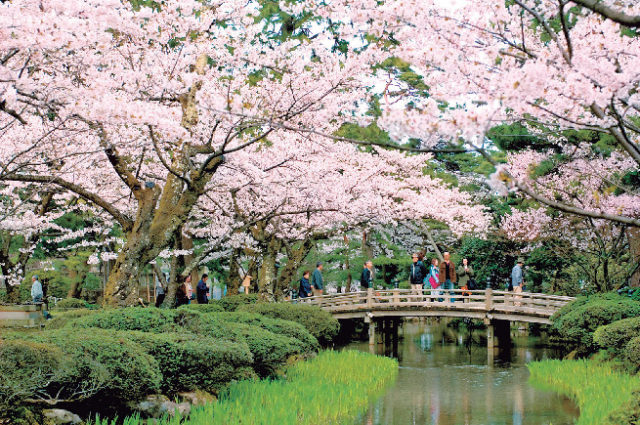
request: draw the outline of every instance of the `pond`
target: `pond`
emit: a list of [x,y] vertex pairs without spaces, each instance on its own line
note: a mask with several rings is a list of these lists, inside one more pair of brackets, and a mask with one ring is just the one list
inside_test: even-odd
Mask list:
[[[436,319],[427,319],[427,322],[405,322],[400,331],[400,339],[397,352],[400,368],[396,383],[385,392],[356,423],[365,425],[572,425],[579,414],[576,406],[571,400],[553,393],[538,390],[529,384],[526,363],[536,360],[559,357],[559,353],[540,345],[540,338],[522,336],[514,338],[514,346],[510,349],[489,353],[480,330],[470,332],[464,328],[459,331]],[[346,348],[370,351],[368,343],[352,343]],[[374,350],[383,355],[384,348],[379,344]]]

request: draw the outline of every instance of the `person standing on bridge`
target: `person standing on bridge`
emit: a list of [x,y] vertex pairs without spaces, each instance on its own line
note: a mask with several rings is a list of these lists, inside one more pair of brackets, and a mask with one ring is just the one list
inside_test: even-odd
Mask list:
[[303,276],[300,281],[299,286],[298,294],[299,298],[303,298],[310,297],[313,295],[311,285],[309,281],[310,274],[310,270],[306,270],[303,272]]
[[515,266],[513,267],[511,275],[511,284],[509,290],[512,291],[516,291],[516,288],[519,287],[521,292],[524,285],[523,272],[522,268],[524,261],[522,257],[519,257]]
[[323,296],[323,279],[322,275],[323,265],[321,262],[318,262],[312,276],[311,286],[313,291],[313,296]]
[[[439,280],[441,284],[445,290],[449,290],[449,294],[453,295],[452,289],[454,289],[457,279],[455,267],[454,263],[450,261],[450,253],[446,251],[443,255],[444,259],[440,264],[439,271]],[[455,298],[451,297],[450,300],[451,302],[455,302]]]
[[469,288],[469,281],[473,278],[474,274],[473,270],[469,264],[467,258],[462,259],[462,264],[459,269],[458,276],[458,283],[459,287],[463,290],[463,296],[469,296],[471,292],[468,292]]
[[364,289],[373,288],[372,276],[372,270],[373,266],[372,261],[369,260],[365,262],[361,276],[360,281],[361,288]]
[[423,285],[428,273],[427,269],[421,259],[421,255],[415,252],[412,256],[412,263],[410,271],[410,285],[413,293],[418,294],[422,294]]

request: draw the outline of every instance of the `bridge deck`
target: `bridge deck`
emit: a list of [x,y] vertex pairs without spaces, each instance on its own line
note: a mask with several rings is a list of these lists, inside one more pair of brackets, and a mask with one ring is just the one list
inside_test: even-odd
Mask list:
[[386,317],[410,317],[433,316],[464,317],[480,319],[492,319],[549,324],[550,316],[575,298],[569,297],[525,292],[521,293],[487,290],[464,291],[460,289],[438,291],[434,290],[416,291],[407,289],[375,290],[370,289],[367,291],[333,294],[302,299],[297,302],[316,305],[330,312],[338,319]]

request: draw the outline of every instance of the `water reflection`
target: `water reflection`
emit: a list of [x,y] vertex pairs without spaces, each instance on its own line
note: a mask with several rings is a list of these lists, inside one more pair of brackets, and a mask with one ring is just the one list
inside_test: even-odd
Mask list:
[[[359,423],[370,425],[405,425],[410,424],[451,425],[572,425],[578,413],[573,403],[565,398],[535,389],[528,384],[528,371],[525,364],[530,361],[557,356],[553,351],[535,346],[535,338],[519,338],[512,349],[489,354],[482,344],[483,335],[476,331],[470,336],[467,331],[460,333],[436,321],[429,323],[405,323],[401,332],[404,336],[398,344],[397,354],[400,364],[399,374],[395,385],[382,397],[373,404]],[[356,343],[348,347],[369,351],[368,344]],[[385,349],[381,344],[375,348],[381,355]]]

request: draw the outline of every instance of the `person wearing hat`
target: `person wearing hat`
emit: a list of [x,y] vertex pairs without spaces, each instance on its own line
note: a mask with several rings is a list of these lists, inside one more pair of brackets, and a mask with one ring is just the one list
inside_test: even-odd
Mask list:
[[311,286],[313,291],[314,296],[319,296],[323,295],[323,280],[322,276],[323,264],[320,262],[318,262],[312,276]]
[[511,284],[509,288],[510,291],[516,291],[516,288],[519,288],[518,292],[521,292],[524,285],[522,265],[524,264],[524,259],[520,256],[517,261],[517,264],[513,267],[511,275]]
[[32,278],[32,284],[31,291],[32,301],[35,303],[41,303],[43,298],[43,290],[41,282],[38,279],[38,275],[34,275]]

